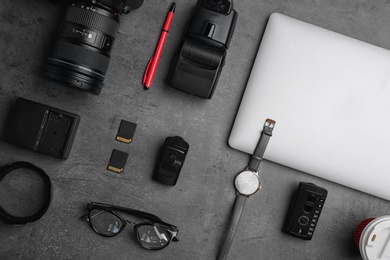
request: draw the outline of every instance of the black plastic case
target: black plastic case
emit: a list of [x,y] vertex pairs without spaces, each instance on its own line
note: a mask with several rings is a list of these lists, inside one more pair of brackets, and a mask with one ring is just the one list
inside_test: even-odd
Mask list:
[[4,135],[4,140],[9,143],[61,159],[67,159],[69,155],[76,133],[80,119],[78,115],[61,110],[38,103],[22,98],[18,98],[7,123]]
[[175,88],[202,98],[208,99],[212,98],[216,86],[224,64],[226,55],[235,26],[237,18],[237,13],[233,8],[233,4],[231,0],[198,0],[196,7],[190,20],[182,43],[179,51],[175,58],[168,81],[169,85]]
[[284,224],[283,231],[288,234],[305,240],[311,240],[318,222],[321,213],[327,196],[327,190],[314,184],[310,183],[300,182],[297,190],[290,205],[288,213]]
[[180,172],[185,160],[185,158],[189,148],[189,145],[182,137],[176,136],[172,137],[167,137],[161,150],[160,155],[157,162],[155,171],[153,175],[153,179],[163,184],[167,185],[172,186],[176,185]]

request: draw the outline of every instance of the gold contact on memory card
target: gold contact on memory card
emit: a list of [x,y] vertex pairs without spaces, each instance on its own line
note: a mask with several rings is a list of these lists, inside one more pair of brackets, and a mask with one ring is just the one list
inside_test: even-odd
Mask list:
[[112,166],[108,166],[108,168],[106,169],[119,173],[123,172],[124,169],[122,168],[120,169]]
[[118,136],[117,135],[116,140],[119,141],[126,143],[131,143],[132,141],[132,139],[125,138],[123,137]]

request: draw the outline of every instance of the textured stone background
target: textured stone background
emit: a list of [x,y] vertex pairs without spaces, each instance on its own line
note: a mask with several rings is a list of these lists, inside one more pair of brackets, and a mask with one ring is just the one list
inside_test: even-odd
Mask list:
[[[227,145],[227,139],[269,15],[276,11],[379,46],[390,49],[390,1],[256,0],[234,1],[239,17],[224,69],[213,99],[203,100],[170,88],[165,82],[173,56],[178,46],[195,0],[177,0],[176,16],[152,88],[145,92],[141,83],[145,66],[152,55],[171,1],[145,0],[143,7],[123,16],[102,95],[95,96],[58,85],[43,78],[41,72],[64,8],[42,0],[0,0],[0,131],[1,135],[10,107],[19,96],[79,114],[81,122],[69,160],[63,161],[28,151],[0,141],[0,164],[23,160],[33,162],[47,171],[54,185],[54,195],[51,207],[40,221],[24,226],[15,227],[0,223],[0,259],[215,259],[235,200],[233,177],[247,165],[248,155],[232,149]],[[362,193],[265,160],[260,169],[263,189],[248,200],[228,259],[361,259],[354,246],[352,236],[355,226],[364,218],[388,214],[390,210],[389,202]],[[96,235],[87,224],[78,218],[85,213],[85,204],[91,200],[131,207],[151,212],[178,226],[180,242],[173,244],[161,251],[147,251],[137,245],[132,236],[130,227],[118,237],[108,239]],[[300,181],[309,181],[328,189],[329,195],[312,241],[304,241],[285,235],[281,230],[291,196]],[[177,186],[168,187],[152,181],[151,176],[158,151],[167,136],[180,135],[190,143],[190,149]],[[120,175],[105,170],[113,148],[129,152],[129,157],[125,172]],[[138,123],[134,142],[128,145],[113,141],[121,119]]]

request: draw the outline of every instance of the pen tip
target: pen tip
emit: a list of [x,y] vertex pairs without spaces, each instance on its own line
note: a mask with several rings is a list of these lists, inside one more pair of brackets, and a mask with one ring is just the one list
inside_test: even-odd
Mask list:
[[176,4],[174,1],[171,7],[170,12],[175,12]]

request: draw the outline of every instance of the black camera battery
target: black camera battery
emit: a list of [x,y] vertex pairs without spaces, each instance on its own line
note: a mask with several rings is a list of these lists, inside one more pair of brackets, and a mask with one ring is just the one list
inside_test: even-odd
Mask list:
[[69,155],[76,133],[80,119],[78,115],[38,103],[22,98],[18,98],[14,108],[7,122],[4,134],[4,140],[9,143],[61,159],[67,159]]
[[290,205],[284,225],[283,230],[286,233],[292,236],[300,238],[306,240],[311,240],[315,229],[318,223],[320,215],[322,211],[327,194],[327,190],[314,184],[310,183],[300,182],[297,190],[294,195],[293,199]]

